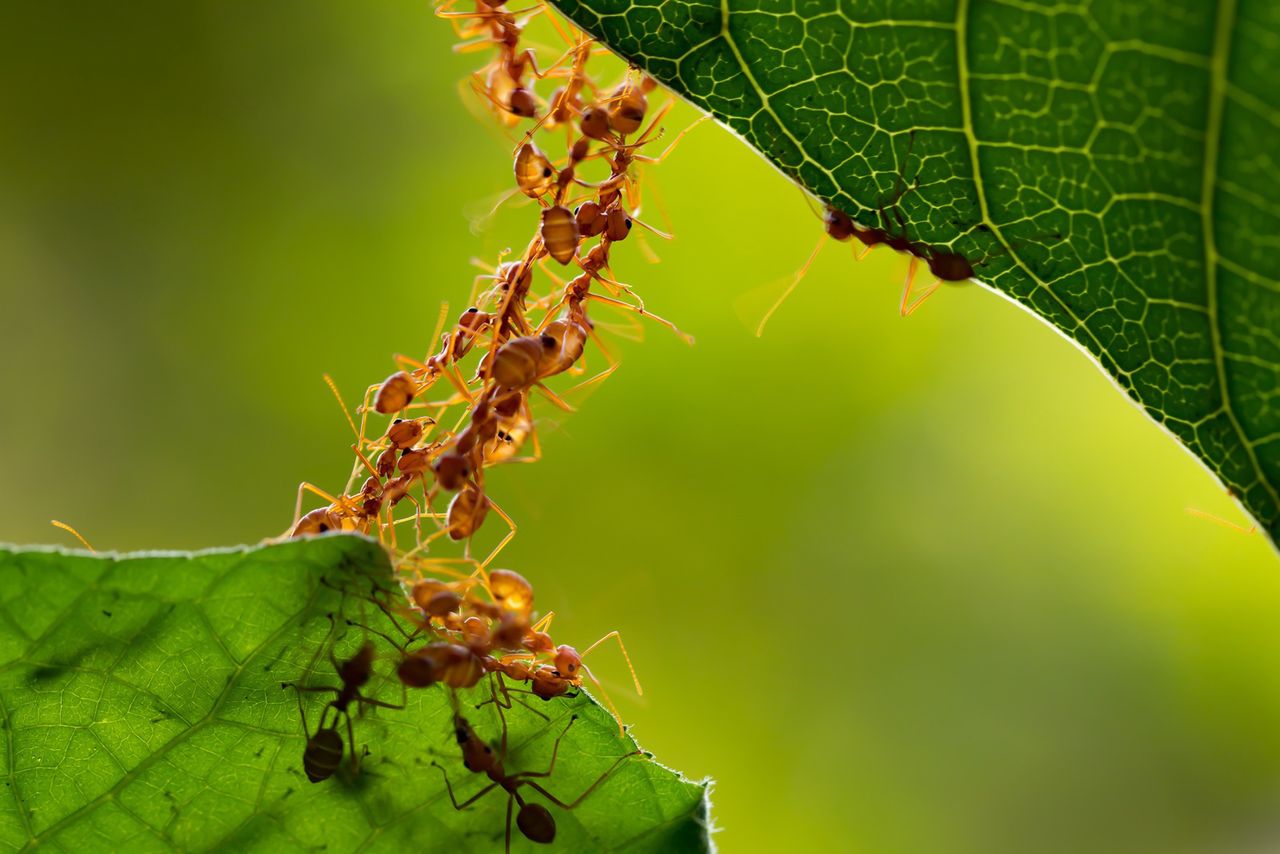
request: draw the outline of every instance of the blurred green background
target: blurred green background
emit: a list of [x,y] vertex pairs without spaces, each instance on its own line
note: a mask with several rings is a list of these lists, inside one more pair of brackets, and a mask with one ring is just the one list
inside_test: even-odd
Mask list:
[[[597,658],[638,738],[666,764],[716,779],[715,814],[724,851],[845,850],[876,852],[1272,851],[1280,849],[1280,570],[1268,544],[1186,514],[1189,505],[1242,522],[1239,512],[1199,465],[1134,407],[1072,346],[1013,305],[977,287],[947,288],[907,322],[895,310],[905,261],[886,252],[855,266],[846,247],[830,246],[759,341],[738,315],[804,259],[821,229],[798,192],[737,140],[708,123],[649,175],[678,234],[652,266],[629,244],[615,252],[615,269],[656,309],[699,337],[692,350],[654,326],[643,344],[623,345],[624,367],[568,418],[544,410],[542,462],[493,472],[491,491],[522,527],[502,561],[536,582],[540,606],[557,611],[556,637],[583,645],[612,628],[621,629],[647,687],[643,698],[630,697],[616,652]],[[8,8],[0,35],[0,416],[0,540],[69,543],[47,520],[70,520],[100,549],[194,548],[256,541],[286,528],[300,479],[339,489],[348,469],[349,432],[320,375],[329,371],[350,399],[391,371],[392,352],[422,353],[442,299],[460,304],[476,272],[469,261],[527,241],[534,209],[509,207],[479,236],[466,218],[510,185],[510,143],[465,108],[456,85],[482,60],[451,52],[452,32],[424,2],[25,4]],[[674,129],[694,118],[682,105],[667,124]]]

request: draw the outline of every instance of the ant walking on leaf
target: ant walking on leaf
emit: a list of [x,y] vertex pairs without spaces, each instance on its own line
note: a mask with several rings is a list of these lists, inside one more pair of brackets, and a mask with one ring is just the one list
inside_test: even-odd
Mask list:
[[556,837],[557,829],[554,815],[542,804],[527,799],[521,789],[532,790],[560,809],[573,810],[591,795],[627,760],[643,754],[636,750],[618,757],[611,766],[572,801],[565,801],[555,795],[538,781],[553,776],[562,742],[578,719],[575,713],[557,737],[553,746],[547,770],[510,773],[504,768],[508,757],[508,729],[504,709],[511,706],[498,699],[498,690],[491,685],[492,700],[501,724],[501,738],[496,751],[478,736],[471,724],[459,711],[455,700],[453,719],[455,737],[465,766],[469,772],[486,775],[490,783],[463,802],[458,800],[446,769],[436,762],[431,763],[442,772],[450,801],[456,810],[463,811],[499,787],[508,795],[505,828],[505,851],[510,852],[513,807],[518,806],[515,816],[517,830],[530,841],[541,844],[550,844]]
[[[345,719],[347,741],[350,751],[352,772],[358,775],[360,757],[356,747],[350,706],[354,703],[362,710],[366,707],[403,709],[405,704],[394,704],[368,697],[361,692],[373,676],[374,646],[367,639],[350,658],[341,661],[336,658],[331,644],[327,644],[329,659],[342,685],[305,686],[282,681],[281,688],[294,688],[297,693],[299,710],[307,739],[303,757],[304,772],[312,783],[328,780],[339,769],[345,748],[338,725]],[[310,732],[302,697],[307,693],[331,693],[336,696],[323,707],[315,732]],[[319,648],[308,667],[308,673],[312,670],[320,654]],[[333,615],[329,614],[330,636],[333,632]]]

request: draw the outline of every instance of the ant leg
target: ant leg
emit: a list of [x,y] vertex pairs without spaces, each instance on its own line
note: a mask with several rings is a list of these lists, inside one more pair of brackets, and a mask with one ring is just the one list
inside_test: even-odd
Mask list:
[[665,160],[688,133],[704,122],[711,118],[711,114],[704,114],[690,124],[680,132],[661,154],[655,156],[635,155],[634,160],[650,164],[658,164]]
[[941,285],[941,280],[935,282],[930,286],[924,290],[917,300],[910,306],[906,310],[904,317],[913,314]]
[[[545,721],[550,721],[549,716],[535,708],[526,701],[520,698],[510,696],[517,693],[532,694],[529,690],[513,688],[505,685],[502,690],[507,702],[502,706],[507,709],[511,709],[514,702],[518,702],[530,712],[540,717]],[[476,705],[477,709],[496,701],[491,698]]]
[[[387,634],[379,630],[358,622],[347,619],[347,625],[360,628],[366,632],[374,634],[385,640],[403,655],[407,655],[407,644],[413,641],[414,637],[406,635],[407,639],[403,644],[395,640]],[[400,628],[397,622],[397,628]]]
[[546,263],[546,257],[542,257],[537,262],[539,267],[546,276],[553,282],[556,287],[563,288],[566,283],[564,279],[559,276],[548,267]]
[[360,755],[356,748],[354,740],[354,731],[350,713],[345,713],[348,735],[348,740],[351,751],[351,761],[353,774],[358,776],[360,769]]
[[[301,718],[304,729],[304,734],[309,741],[311,736],[304,705],[302,701],[302,690],[296,690],[296,697]],[[282,683],[282,688],[289,687],[289,683]],[[300,689],[295,683],[292,687]],[[321,723],[323,723],[323,711],[322,718]]]
[[549,629],[556,614],[554,611],[550,611],[530,627],[530,630],[536,632],[547,632]]
[[396,710],[403,710],[406,704],[394,704],[366,697],[362,695],[358,695],[358,702],[362,705],[366,705],[381,708]]
[[906,153],[903,159],[902,166],[898,171],[895,179],[894,190],[890,197],[886,198],[880,206],[882,209],[898,202],[910,189],[905,180],[905,166],[910,157],[914,145],[915,133],[914,129],[909,132],[909,139]]
[[666,327],[692,347],[695,341],[693,336],[680,330],[675,324],[653,313],[642,307],[630,304],[624,301],[594,293],[586,295],[588,299],[623,308],[649,318]]
[[[49,521],[52,526],[59,528],[68,532],[79,540],[89,552],[96,553],[96,551],[78,531],[68,524],[55,519]],[[297,523],[295,520],[295,527]]]
[[505,831],[505,854],[510,854],[512,809],[515,799],[515,793],[510,793],[507,800]]
[[490,784],[482,789],[466,801],[459,803],[456,798],[446,771],[443,766],[433,760],[431,764],[441,770],[443,776],[445,781],[448,794],[455,810],[461,811],[465,809],[499,785],[495,782]]
[[545,17],[562,39],[572,47],[548,69],[548,71],[562,65],[565,60],[574,55],[590,42],[575,38],[563,30],[560,24],[556,19],[557,15],[551,13],[550,9],[544,0],[540,5],[545,13]]
[[515,536],[517,532],[517,526],[513,519],[498,505],[489,498],[489,506],[509,525],[509,531],[506,535],[490,553],[486,559],[478,565],[481,570],[486,570],[496,557],[509,543]]
[[335,694],[341,693],[341,689],[333,686],[304,686],[293,683],[286,683],[281,683],[283,687],[293,687],[298,693],[318,693],[331,692]]
[[620,737],[625,737],[626,731],[615,705],[607,691],[599,679],[595,677],[591,670],[583,664],[582,668],[592,680],[604,701],[606,706],[609,710],[618,725]]
[[608,378],[620,365],[615,361],[611,361],[609,367],[589,379],[580,382],[571,387],[563,393],[567,395],[599,383]]
[[1191,507],[1186,507],[1185,512],[1189,514],[1212,522],[1245,535],[1251,535],[1257,532],[1258,528],[1256,523],[1248,528],[1207,512]]
[[575,412],[574,407],[567,403],[559,396],[553,392],[543,383],[539,381],[535,383],[535,389],[539,392],[549,401],[558,408],[566,412]]
[[[674,98],[671,98],[657,111],[646,129],[637,137],[635,141],[622,147],[634,150],[642,146],[651,141],[650,136],[673,107],[675,103]],[[652,139],[656,140],[657,136]]]
[[[493,683],[491,680],[491,697],[500,720],[502,730],[502,734],[498,756],[499,762],[504,762],[507,756],[508,742],[508,728],[502,704],[497,702],[497,694]],[[495,679],[500,678],[495,675]]]
[[302,516],[303,493],[309,491],[325,499],[332,505],[337,505],[340,501],[317,487],[307,482],[303,482],[299,484],[295,506],[295,515],[289,529],[291,533],[297,526]]
[[790,283],[778,299],[769,309],[759,323],[755,331],[756,337],[762,337],[765,327],[770,319],[788,298],[808,272],[809,268],[825,245],[829,235],[824,234],[819,240],[809,257],[798,271],[794,274]]
[[624,761],[633,757],[642,755],[642,751],[636,750],[619,757],[609,768],[576,799],[570,803],[566,803],[549,792],[539,784],[528,779],[522,784],[538,792],[562,809],[572,810],[584,800],[615,771]]
[[567,734],[569,730],[577,720],[577,714],[572,715],[569,723],[557,738],[554,744],[552,756],[547,770],[543,772],[523,772],[512,775],[512,779],[541,778],[552,776],[555,766],[561,741]]
[[900,306],[900,315],[905,318],[918,309],[928,297],[932,295],[940,285],[940,281],[934,283],[926,289],[915,301],[911,303],[911,297],[914,285],[914,281],[919,265],[918,259],[913,256],[910,261]]

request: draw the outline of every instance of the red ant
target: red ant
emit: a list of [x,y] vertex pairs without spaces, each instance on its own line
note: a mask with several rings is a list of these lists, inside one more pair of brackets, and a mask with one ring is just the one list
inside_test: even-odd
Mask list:
[[[392,709],[404,709],[404,704],[393,704],[363,696],[361,689],[371,680],[374,651],[372,644],[366,641],[350,659],[339,662],[329,646],[329,658],[342,683],[341,687],[329,686],[305,686],[282,681],[281,688],[292,687],[296,690],[304,731],[308,735],[303,757],[304,770],[309,780],[314,783],[328,779],[339,769],[344,749],[342,739],[338,732],[338,721],[345,718],[353,772],[359,773],[359,757],[355,744],[353,726],[349,707],[353,702],[362,708],[368,706]],[[305,709],[302,702],[302,693],[333,692],[336,696],[324,706],[315,733],[309,733]],[[326,719],[331,709],[333,714],[330,724],[326,727]],[[333,624],[333,615],[329,613],[328,618]]]
[[578,718],[575,713],[555,741],[547,770],[542,772],[527,771],[509,774],[504,767],[508,751],[508,730],[502,702],[498,700],[496,689],[491,686],[492,699],[501,721],[502,735],[497,752],[479,737],[471,725],[455,707],[453,718],[455,739],[460,749],[464,765],[471,773],[484,773],[491,782],[461,804],[457,799],[445,768],[433,760],[433,765],[441,770],[450,800],[456,810],[464,810],[496,788],[500,788],[507,793],[507,808],[505,830],[505,851],[510,852],[512,810],[517,803],[516,826],[529,841],[541,844],[549,844],[554,841],[557,830],[554,818],[545,806],[525,799],[520,790],[526,788],[531,789],[562,809],[571,810],[577,807],[628,759],[642,754],[638,749],[620,757],[573,801],[565,802],[554,795],[535,780],[553,775],[561,743]]

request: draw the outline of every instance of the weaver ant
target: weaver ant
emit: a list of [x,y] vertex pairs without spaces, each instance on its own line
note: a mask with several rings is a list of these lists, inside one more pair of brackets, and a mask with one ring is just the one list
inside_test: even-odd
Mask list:
[[504,768],[508,750],[508,730],[502,703],[497,697],[497,691],[491,686],[493,704],[497,710],[502,730],[501,740],[496,751],[479,737],[471,725],[455,706],[453,720],[455,736],[465,767],[473,773],[484,773],[491,782],[462,803],[458,801],[445,767],[436,762],[431,763],[442,772],[450,800],[456,810],[464,810],[496,788],[500,788],[507,793],[507,807],[505,828],[505,851],[510,852],[512,808],[517,804],[516,825],[521,834],[535,843],[549,844],[555,840],[557,829],[552,813],[542,804],[525,800],[521,788],[531,789],[561,809],[573,810],[594,792],[625,761],[642,753],[638,749],[620,757],[574,800],[567,802],[560,799],[535,780],[553,776],[561,743],[579,717],[574,714],[554,742],[550,761],[546,771],[509,773]]
[[[355,744],[353,726],[349,707],[353,702],[362,708],[367,706],[403,710],[404,704],[393,704],[367,697],[360,690],[370,681],[373,672],[374,648],[367,640],[351,658],[339,662],[330,646],[329,657],[342,686],[305,686],[282,681],[281,688],[293,687],[297,693],[299,709],[307,739],[303,757],[304,770],[309,780],[314,783],[329,779],[339,768],[344,750],[342,738],[338,731],[339,719],[345,719],[353,773],[359,774],[359,756]],[[302,693],[332,692],[336,695],[323,708],[315,733],[309,733]],[[328,614],[332,633],[333,614]]]

